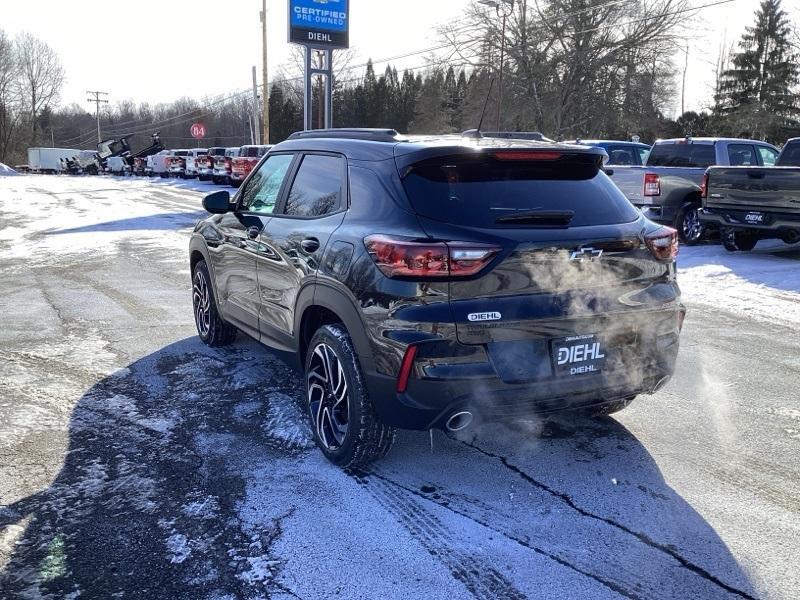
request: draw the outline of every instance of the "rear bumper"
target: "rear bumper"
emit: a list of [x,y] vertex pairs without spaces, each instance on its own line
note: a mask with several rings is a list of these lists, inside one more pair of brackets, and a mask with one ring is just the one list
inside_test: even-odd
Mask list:
[[[699,211],[699,218],[705,223],[711,223],[719,226],[736,229],[745,229],[765,233],[773,233],[780,237],[779,233],[800,230],[800,214],[774,213],[763,211],[747,211],[712,208],[704,208]],[[749,222],[745,219],[747,215],[755,212],[764,214],[764,223]]]
[[230,175],[230,179],[237,182],[242,182],[247,176],[247,174],[238,172],[232,172]]
[[[546,343],[542,354],[534,349],[526,356],[519,346],[499,350],[504,357],[498,361],[498,350],[476,353],[477,362],[450,361],[446,358],[418,359],[415,374],[409,381],[406,393],[396,393],[396,378],[375,372],[364,374],[372,401],[381,420],[390,425],[405,429],[444,428],[449,417],[458,412],[469,411],[479,420],[494,421],[521,418],[600,405],[641,394],[651,393],[673,375],[679,346],[679,332],[677,322],[673,331],[637,336],[635,343],[616,353],[601,373],[569,376],[554,376],[549,370],[550,359]],[[521,379],[538,372],[532,379],[508,382],[516,372]],[[532,365],[530,369],[514,367],[521,363]],[[508,364],[500,364],[501,360],[507,360]]]

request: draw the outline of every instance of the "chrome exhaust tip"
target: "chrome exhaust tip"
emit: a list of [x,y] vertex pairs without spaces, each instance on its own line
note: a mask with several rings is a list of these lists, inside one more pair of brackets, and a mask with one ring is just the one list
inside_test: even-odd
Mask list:
[[652,389],[650,393],[654,394],[657,392],[666,385],[670,379],[670,376],[665,376],[658,381]]
[[473,416],[471,412],[465,411],[458,412],[449,417],[445,425],[446,429],[451,432],[455,432],[460,431],[470,426],[473,421]]

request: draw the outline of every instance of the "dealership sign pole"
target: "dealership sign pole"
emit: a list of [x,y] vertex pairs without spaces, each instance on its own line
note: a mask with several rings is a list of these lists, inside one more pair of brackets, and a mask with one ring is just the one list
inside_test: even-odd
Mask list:
[[[349,0],[289,0],[289,41],[305,47],[304,91],[304,130],[314,129],[313,118],[313,90],[312,83],[314,75],[319,75],[325,78],[325,98],[324,107],[319,107],[324,111],[326,128],[332,127],[332,112],[333,82],[332,59],[334,49],[349,48]],[[314,66],[312,59],[314,51],[321,51],[323,55],[323,64]]]

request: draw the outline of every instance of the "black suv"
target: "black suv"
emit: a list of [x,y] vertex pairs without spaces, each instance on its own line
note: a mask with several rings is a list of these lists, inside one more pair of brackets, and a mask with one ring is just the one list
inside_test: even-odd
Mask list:
[[214,215],[196,225],[190,248],[194,311],[200,339],[212,346],[229,344],[239,330],[295,358],[304,371],[307,403],[317,443],[330,461],[343,466],[361,465],[384,455],[393,443],[394,428],[461,430],[475,419],[505,419],[566,410],[602,415],[623,409],[637,394],[654,392],[673,374],[684,312],[675,278],[676,231],[648,221],[618,190],[603,171],[604,150],[545,142],[453,136],[403,137],[392,130],[321,130],[299,133],[272,148],[232,198],[224,190],[205,197],[204,208]]

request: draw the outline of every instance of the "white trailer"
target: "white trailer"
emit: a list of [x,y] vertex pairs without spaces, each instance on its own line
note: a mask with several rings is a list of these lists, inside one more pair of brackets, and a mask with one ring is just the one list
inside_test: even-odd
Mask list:
[[30,171],[37,173],[58,173],[64,171],[64,165],[60,160],[72,159],[79,155],[82,151],[78,149],[50,148],[28,148],[28,163]]

